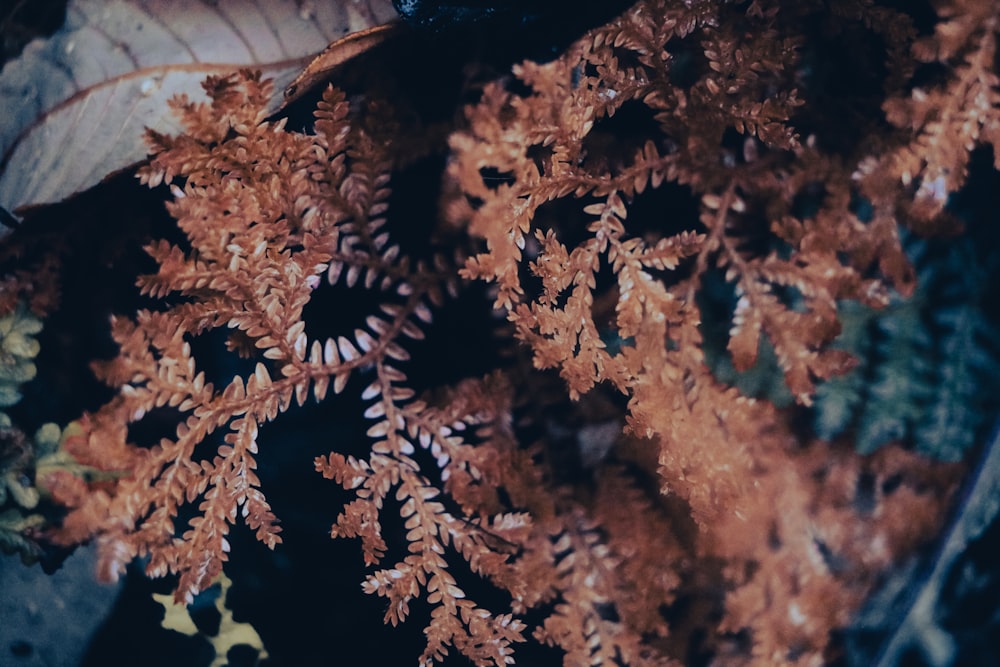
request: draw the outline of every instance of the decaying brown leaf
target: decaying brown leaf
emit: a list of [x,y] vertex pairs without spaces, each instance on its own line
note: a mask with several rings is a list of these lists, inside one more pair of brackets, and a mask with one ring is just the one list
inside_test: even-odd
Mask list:
[[308,64],[304,70],[284,89],[284,98],[285,104],[291,103],[316,86],[330,78],[331,73],[346,62],[391,38],[399,32],[401,25],[397,20],[353,33],[334,42]]

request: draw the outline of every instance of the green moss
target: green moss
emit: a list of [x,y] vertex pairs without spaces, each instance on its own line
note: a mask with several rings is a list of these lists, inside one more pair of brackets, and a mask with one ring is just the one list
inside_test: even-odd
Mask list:
[[32,336],[42,330],[42,322],[22,305],[12,312],[0,318],[0,407],[9,407],[16,404],[21,398],[18,386],[35,378],[36,368],[32,360],[38,355],[40,345]]
[[[23,562],[30,564],[37,562],[44,554],[37,537],[61,511],[50,499],[42,481],[52,472],[63,471],[85,478],[91,478],[94,471],[78,463],[62,446],[68,437],[78,432],[79,427],[71,423],[65,430],[53,423],[43,424],[32,436],[28,436],[6,413],[0,411],[0,551],[7,554],[19,554]],[[0,407],[12,407],[21,400],[20,386],[36,377],[36,369],[33,359],[38,355],[40,347],[34,336],[42,330],[42,322],[22,305],[0,319]]]

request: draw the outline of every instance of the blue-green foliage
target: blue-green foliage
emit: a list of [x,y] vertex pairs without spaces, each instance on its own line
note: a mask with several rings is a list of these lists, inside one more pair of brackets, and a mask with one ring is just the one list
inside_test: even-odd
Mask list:
[[974,234],[951,239],[928,240],[908,238],[905,243],[918,274],[918,288],[910,298],[897,297],[887,309],[874,311],[854,302],[841,304],[843,332],[834,344],[852,353],[860,362],[850,374],[828,380],[819,386],[814,411],[814,426],[819,436],[830,439],[845,433],[852,434],[859,452],[868,453],[891,441],[902,440],[924,454],[949,461],[958,459],[983,436],[1000,403],[1000,362],[996,300],[998,296],[998,258],[993,248],[984,247]]

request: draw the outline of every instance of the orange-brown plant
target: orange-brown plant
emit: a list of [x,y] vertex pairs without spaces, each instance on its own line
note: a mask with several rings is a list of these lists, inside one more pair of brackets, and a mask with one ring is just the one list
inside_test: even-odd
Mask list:
[[[355,392],[369,421],[364,456],[334,441],[315,468],[355,496],[342,508],[330,508],[333,537],[358,538],[369,573],[363,590],[386,599],[386,623],[402,623],[416,599],[431,607],[421,665],[456,651],[478,665],[510,665],[527,637],[561,648],[566,665],[683,663],[693,625],[708,631],[704,647],[722,664],[819,664],[830,655],[830,631],[846,624],[879,573],[932,534],[943,514],[954,470],[933,466],[895,446],[868,457],[800,435],[787,412],[720,382],[707,363],[710,282],[728,290],[726,353],[738,369],[752,369],[768,344],[797,403],[808,406],[817,383],[850,367],[850,358],[828,346],[838,333],[837,302],[848,298],[875,306],[912,287],[912,275],[898,241],[898,221],[944,226],[943,200],[960,186],[970,148],[996,134],[995,3],[943,2],[935,36],[918,39],[908,16],[861,0],[798,4],[641,1],[615,20],[589,32],[551,63],[519,63],[510,75],[485,85],[451,132],[436,232],[450,243],[422,256],[401,243],[409,212],[390,208],[390,185],[418,145],[384,101],[362,100],[354,111],[336,88],[324,91],[310,133],[264,117],[269,85],[250,72],[206,81],[209,103],[174,102],[186,132],[176,137],[151,135],[153,158],[139,173],[147,185],[172,184],[170,211],[185,239],[148,246],[159,268],[139,285],[163,307],[115,319],[112,330],[121,352],[98,371],[119,393],[88,419],[89,443],[77,452],[87,463],[126,472],[113,489],[63,489],[72,510],[61,529],[67,542],[98,536],[104,571],[112,577],[140,555],[150,576],[177,575],[177,599],[189,600],[212,581],[228,558],[230,528],[242,519],[272,549],[281,543],[281,529],[255,471],[259,430],[273,428],[292,404]],[[418,395],[407,375],[408,356],[438,311],[471,281],[489,282],[495,306],[529,354],[500,341],[496,372]],[[885,77],[857,103],[888,118],[845,129],[821,102],[829,81],[807,80],[821,53],[807,42],[819,34],[840,34],[848,46],[877,44]],[[304,314],[313,296],[336,287],[363,295],[369,309],[362,322],[326,337],[312,333]],[[220,387],[206,380],[191,339],[228,328],[228,348],[256,364]],[[173,433],[147,449],[130,444],[129,428],[165,405],[181,415]],[[953,66],[944,91],[909,89],[915,56]],[[458,562],[507,596],[508,603],[472,599],[454,571]],[[398,512],[405,530],[405,553],[396,553],[382,527],[388,511]],[[679,595],[700,600],[698,618],[676,621],[669,612]],[[876,480],[873,507],[859,508],[862,479]]]

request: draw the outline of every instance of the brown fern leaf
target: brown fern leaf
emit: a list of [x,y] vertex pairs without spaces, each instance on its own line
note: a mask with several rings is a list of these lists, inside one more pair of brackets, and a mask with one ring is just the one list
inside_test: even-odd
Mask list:
[[[496,284],[495,303],[530,349],[536,369],[556,368],[574,400],[606,383],[628,396],[627,426],[656,453],[642,459],[658,472],[660,490],[680,497],[700,531],[694,547],[702,554],[737,560],[739,535],[776,523],[784,534],[809,535],[811,482],[797,473],[789,437],[772,428],[779,418],[772,406],[751,400],[718,382],[706,365],[701,296],[712,274],[734,290],[727,351],[737,369],[755,367],[764,338],[772,345],[789,389],[800,404],[809,405],[817,382],[850,369],[851,359],[828,346],[839,332],[838,302],[847,298],[884,306],[890,288],[912,290],[912,273],[899,246],[895,221],[877,205],[875,218],[862,220],[854,203],[856,163],[820,148],[814,136],[802,142],[791,122],[801,104],[795,70],[802,15],[771,2],[742,9],[710,3],[672,4],[647,0],[588,34],[551,64],[524,63],[513,70],[522,87],[490,85],[466,115],[468,128],[453,135],[449,173],[463,202],[452,202],[445,211],[483,242],[483,250],[467,261],[462,275]],[[846,610],[860,600],[822,567],[793,575],[811,583],[780,590],[787,622],[757,625],[745,604],[776,598],[779,578],[808,563],[818,547],[806,537],[789,539],[755,579],[743,579],[737,563],[730,571],[729,630],[752,628],[755,657],[763,664],[779,659],[775,647],[802,646],[805,661],[822,655],[829,631],[847,618],[825,613],[817,600],[840,597]],[[607,563],[585,524],[551,526],[558,545],[577,555],[553,561],[568,592],[538,636],[559,642],[577,661],[615,644],[589,639],[604,634],[602,620],[586,611],[622,595],[614,583],[599,588]],[[860,2],[835,10],[860,15],[867,29],[882,35],[897,61],[914,33],[909,20]],[[586,602],[568,581],[580,567],[596,590]],[[700,215],[681,218],[684,196],[693,198]],[[899,86],[906,72],[893,70],[886,87]],[[683,57],[703,59],[704,67],[686,66]],[[768,498],[761,490],[774,488],[787,495]],[[584,636],[569,635],[568,627],[585,628]],[[663,627],[646,618],[645,630]],[[876,196],[894,198],[888,186]],[[648,201],[682,202],[650,207]],[[762,502],[755,519],[747,513]]]
[[[250,72],[207,80],[208,103],[173,102],[186,131],[177,137],[150,135],[154,157],[140,174],[146,184],[168,184],[182,242],[157,241],[147,247],[159,270],[139,280],[139,289],[159,306],[112,322],[119,355],[96,370],[119,393],[88,419],[84,462],[120,471],[122,478],[89,493],[68,482],[60,492],[72,509],[63,528],[66,541],[96,534],[109,576],[137,555],[147,557],[150,575],[178,575],[177,598],[188,601],[222,569],[239,516],[269,548],[281,543],[281,529],[256,472],[260,434],[292,406],[356,390],[368,425],[362,444],[315,458],[315,469],[350,493],[351,500],[331,514],[333,538],[356,538],[368,573],[361,588],[385,602],[384,622],[396,625],[429,607],[420,664],[430,666],[458,654],[479,666],[511,665],[523,641],[558,647],[565,665],[671,665],[687,656],[682,633],[702,633],[714,659],[731,664],[817,664],[829,656],[831,631],[843,625],[882,569],[926,537],[941,519],[952,476],[936,476],[897,451],[868,459],[798,436],[783,411],[721,382],[705,360],[713,345],[741,371],[756,368],[768,343],[795,399],[808,406],[816,383],[848,368],[852,361],[828,346],[839,331],[838,303],[851,298],[876,307],[912,287],[913,274],[899,245],[897,218],[919,219],[901,174],[949,194],[960,186],[971,144],[993,141],[995,26],[970,0],[942,4],[940,30],[916,50],[956,65],[953,86],[961,100],[899,98],[912,72],[904,60],[916,33],[909,18],[860,0],[792,8],[785,3],[641,0],[620,17],[589,32],[551,63],[520,63],[508,77],[485,85],[450,138],[441,212],[452,238],[467,231],[451,259],[409,256],[389,223],[389,174],[410,164],[431,138],[406,139],[392,105],[325,91],[310,135],[264,117],[269,84]],[[807,24],[824,11],[879,37],[891,67],[881,92],[897,134],[867,127],[846,151],[826,148],[822,137],[799,135]],[[459,277],[491,283],[489,296],[522,347],[502,346],[503,369],[418,395],[406,364]],[[303,318],[319,289],[365,295],[364,319],[320,337]],[[245,370],[222,380],[208,374],[199,346],[221,331]],[[899,474],[899,492],[882,491],[870,516],[857,508],[862,478]],[[136,433],[168,415],[171,431],[156,443],[131,442]],[[697,629],[678,617],[681,597],[697,606]],[[719,317],[706,305],[716,284],[728,300]],[[472,599],[482,585],[499,591],[498,599]],[[749,640],[749,655],[733,653],[734,636]],[[911,528],[904,517],[908,502],[919,511]],[[960,142],[942,142],[957,122]],[[722,341],[711,338],[721,316]],[[398,541],[384,527],[399,524]]]
[[[797,220],[790,213],[796,199],[812,179],[831,178],[841,193],[850,189],[844,169],[810,147],[800,147],[788,120],[799,103],[789,69],[797,37],[778,37],[772,12],[748,15],[705,5],[695,12],[646,1],[607,26],[594,30],[561,58],[547,65],[523,64],[514,72],[531,91],[521,96],[488,86],[478,107],[467,112],[471,127],[451,139],[456,158],[449,172],[476,206],[450,208],[465,215],[471,233],[485,240],[486,251],[468,260],[463,275],[497,282],[496,306],[505,309],[520,338],[531,345],[537,368],[558,368],[573,397],[607,381],[631,396],[629,422],[638,434],[663,437],[664,487],[704,496],[694,504],[700,521],[718,509],[749,465],[747,445],[687,414],[688,409],[745,414],[749,438],[755,410],[717,388],[703,361],[697,297],[704,272],[721,269],[737,295],[729,348],[738,369],[754,365],[763,335],[773,344],[791,390],[799,401],[808,405],[815,381],[846,370],[851,363],[842,353],[825,348],[837,334],[836,301],[845,298],[879,301],[879,280],[865,275],[872,258],[851,255],[882,232],[860,226],[843,197],[829,199],[821,221]],[[701,198],[701,221],[663,218],[632,223],[630,209],[666,183],[683,184]],[[627,107],[656,123],[634,152],[604,149],[601,128]],[[670,54],[676,40],[695,30],[708,65],[701,77],[686,89],[674,84]],[[698,452],[684,444],[687,422],[719,442],[730,442],[728,454]],[[721,145],[727,126],[743,134],[744,153],[739,159]],[[732,470],[732,478],[707,490],[708,470]],[[616,300],[613,316],[600,315],[595,304]],[[565,202],[560,218],[547,215],[553,201]],[[709,396],[721,402],[717,407],[690,407]],[[505,175],[498,185],[483,178],[487,172]],[[731,99],[762,101],[735,107]],[[745,29],[758,20],[760,31]],[[567,245],[566,237],[583,240]]]
[[[394,497],[405,526],[409,553],[392,567],[374,571],[364,582],[364,591],[387,598],[386,622],[396,625],[407,618],[413,598],[422,597],[432,606],[430,623],[425,630],[428,642],[419,662],[425,666],[444,659],[451,645],[478,665],[504,665],[511,662],[512,644],[523,641],[523,623],[509,614],[494,614],[469,599],[450,571],[446,556],[449,545],[479,576],[499,582],[514,580],[506,554],[495,546],[523,544],[532,523],[526,514],[495,511],[491,517],[481,513],[479,502],[473,514],[470,500],[453,485],[449,487],[467,509],[467,514],[454,514],[438,499],[441,493],[413,457],[417,446],[430,451],[441,468],[441,478],[448,479],[452,467],[477,478],[481,471],[469,461],[466,444],[452,433],[483,417],[471,415],[456,416],[454,407],[450,412],[454,422],[421,401],[412,401],[413,391],[396,385],[406,377],[389,364],[378,364],[375,378],[362,395],[373,401],[364,414],[374,422],[367,434],[374,440],[369,460],[357,460],[334,454],[316,460],[317,471],[355,492],[358,498],[347,505],[333,526],[332,537],[361,537],[366,565],[380,565],[387,549],[380,533],[379,515]],[[477,407],[481,410],[493,407],[486,403]],[[480,400],[491,395],[480,390]]]
[[[949,67],[949,78],[942,86],[913,87],[908,95],[889,98],[884,105],[887,119],[894,125],[905,130],[906,141],[882,162],[887,174],[872,173],[872,190],[888,178],[912,189],[912,199],[905,208],[919,221],[929,221],[942,212],[950,194],[960,189],[965,183],[970,152],[979,145],[992,145],[995,156],[1000,154],[1000,81],[996,73],[997,41],[1000,30],[1000,7],[996,2],[957,1],[937,3],[940,20],[933,35],[915,42],[912,49],[916,59],[925,63],[939,63]],[[995,162],[1000,169],[1000,156]]]
[[[140,289],[149,296],[172,299],[161,311],[140,311],[135,320],[116,319],[113,335],[121,348],[119,356],[99,368],[100,376],[120,390],[117,397],[91,418],[90,447],[84,456],[106,466],[123,461],[116,451],[132,451],[135,458],[105,513],[113,517],[100,526],[105,568],[114,575],[133,557],[148,555],[150,575],[180,574],[176,597],[188,600],[212,581],[226,559],[230,526],[240,517],[269,548],[281,543],[280,528],[255,474],[258,432],[293,402],[303,403],[311,392],[322,401],[331,382],[338,392],[356,368],[399,353],[394,339],[410,326],[405,315],[376,320],[372,331],[357,330],[352,340],[309,341],[301,313],[324,276],[342,272],[385,276],[384,288],[411,294],[408,313],[421,301],[399,278],[407,272],[392,262],[394,256],[376,234],[387,195],[384,159],[368,138],[350,128],[344,96],[330,88],[317,109],[315,135],[286,132],[282,123],[264,122],[262,109],[271,85],[252,72],[207,80],[208,103],[174,102],[188,133],[177,137],[150,136],[156,155],[139,174],[146,183],[171,182],[176,197],[168,206],[188,240],[185,248],[162,241],[148,247],[160,270],[139,280]],[[217,388],[207,381],[192,351],[191,338],[221,328],[240,334],[236,348],[255,352],[255,369]],[[174,435],[145,450],[126,445],[126,426],[165,406],[181,415]],[[181,508],[197,507],[186,529],[176,523]]]

